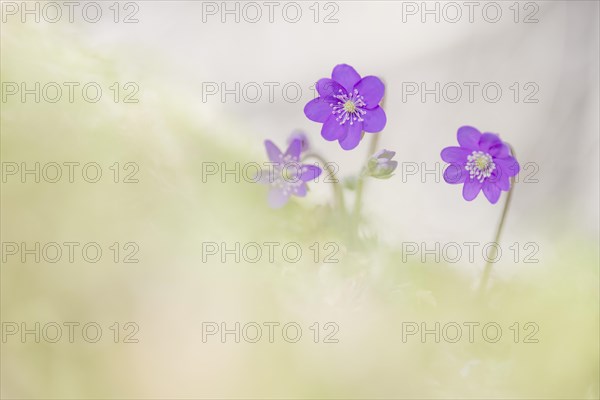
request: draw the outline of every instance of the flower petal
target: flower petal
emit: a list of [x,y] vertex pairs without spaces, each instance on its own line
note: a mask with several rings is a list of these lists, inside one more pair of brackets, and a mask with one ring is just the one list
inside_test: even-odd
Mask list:
[[471,201],[476,198],[480,191],[482,186],[482,183],[475,179],[466,179],[463,188],[463,198],[468,201]]
[[464,165],[460,164],[450,164],[445,170],[443,174],[444,179],[447,183],[452,184],[456,184],[465,182],[465,181],[469,175],[464,168]]
[[349,123],[346,123],[347,127],[347,133],[345,138],[339,140],[342,149],[347,150],[351,150],[357,147],[361,140],[362,136],[362,129],[363,131],[362,123],[356,121],[353,125],[349,125]]
[[361,77],[353,67],[347,64],[340,64],[333,68],[332,79],[341,84],[345,88],[347,92],[351,92],[356,84],[360,81]]
[[395,156],[396,152],[384,149],[382,149],[373,155],[372,158],[378,159],[382,159],[381,158],[390,160]]
[[493,183],[498,186],[500,190],[508,191],[510,188],[510,180],[509,173],[501,167],[497,167],[492,173],[490,177],[487,180],[488,182]]
[[339,140],[345,138],[346,134],[346,129],[345,125],[341,125],[336,119],[336,115],[330,115],[326,121],[323,125],[321,132],[322,137],[328,141]]
[[321,168],[315,165],[306,164],[301,167],[300,179],[304,182],[312,181],[313,180],[320,176],[322,172]]
[[392,161],[388,161],[387,166],[388,171],[391,171],[388,173],[391,173],[396,170],[398,166],[398,162],[394,160],[390,160]]
[[516,159],[510,156],[503,158],[493,158],[494,163],[506,173],[510,177],[514,176],[518,174],[520,170],[520,166]]
[[302,149],[302,141],[299,139],[294,139],[290,144],[285,154],[286,156],[290,156],[295,160],[299,160]]
[[488,152],[490,148],[494,147],[495,146],[503,144],[498,135],[490,133],[483,133],[480,138],[479,141],[479,147],[481,151]]
[[307,187],[306,183],[302,182],[299,186],[298,185],[294,191],[294,195],[298,196],[299,197],[305,197],[307,193]]
[[[297,129],[292,132],[287,141],[288,145],[294,140],[297,139],[301,141],[302,145],[302,151],[304,152],[310,149],[310,142],[305,132],[301,130]],[[316,121],[319,122],[324,122],[324,120],[322,121]]]
[[281,189],[277,188],[271,188],[268,194],[268,203],[271,208],[280,208],[284,206],[288,202],[289,198],[289,194],[285,194]]
[[328,117],[332,114],[332,110],[329,102],[325,98],[319,97],[308,102],[304,108],[304,113],[309,119],[313,121],[322,123],[326,121]]
[[382,131],[385,126],[387,119],[384,109],[378,106],[371,110],[367,110],[366,114],[363,117],[363,129],[367,132],[373,133]]
[[274,181],[273,180],[271,176],[271,171],[267,169],[263,169],[258,171],[257,172],[252,179],[254,183],[265,184],[269,184]]
[[493,157],[504,158],[510,156],[510,150],[509,146],[501,142],[498,144],[494,145],[490,147],[489,151],[488,151],[490,155],[495,156]]
[[320,96],[324,98],[332,97],[334,95],[340,94],[340,90],[343,94],[347,93],[343,86],[339,83],[331,79],[327,78],[321,78],[316,84],[316,89]]
[[354,88],[358,90],[359,94],[364,97],[364,101],[367,109],[372,109],[378,106],[382,99],[384,95],[385,90],[385,86],[382,81],[378,78],[374,76],[366,76],[357,83]]
[[457,136],[458,141],[461,146],[462,147],[473,150],[479,150],[479,142],[481,137],[481,133],[475,128],[470,126],[463,126],[458,129]]
[[500,188],[494,183],[492,182],[486,181],[483,185],[483,192],[485,196],[490,202],[492,204],[496,204],[500,196],[501,192]]
[[267,153],[267,154],[271,162],[275,162],[278,163],[280,162],[282,157],[282,153],[278,147],[271,141],[269,140],[264,141]]
[[442,150],[441,155],[442,160],[448,163],[462,164],[465,165],[467,161],[467,157],[473,152],[461,147],[447,147]]

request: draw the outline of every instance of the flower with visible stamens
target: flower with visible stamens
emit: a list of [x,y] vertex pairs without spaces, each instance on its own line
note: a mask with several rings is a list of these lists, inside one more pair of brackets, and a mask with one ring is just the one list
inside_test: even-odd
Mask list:
[[519,163],[512,155],[509,146],[500,139],[498,135],[490,133],[481,133],[476,128],[469,126],[463,126],[457,131],[457,136],[460,147],[448,147],[442,150],[441,157],[444,161],[450,164],[444,172],[444,178],[447,183],[454,184],[463,183],[463,196],[465,200],[470,201],[476,198],[481,190],[491,204],[495,204],[498,200],[502,191],[510,190],[510,178],[516,175],[520,169]]
[[267,170],[261,170],[256,178],[257,182],[269,185],[270,189],[268,197],[268,203],[273,208],[279,208],[284,206],[292,195],[303,197],[307,194],[307,187],[306,183],[317,178],[321,174],[322,170],[318,166],[300,163],[300,156],[302,152],[302,140],[298,138],[292,140],[286,152],[282,153],[276,145],[269,140],[265,140],[265,145],[270,162],[271,167]]
[[343,150],[351,150],[358,146],[363,136],[363,132],[376,133],[382,131],[387,121],[385,112],[379,105],[383,98],[385,90],[383,82],[375,76],[367,76],[362,78],[352,67],[346,64],[340,64],[335,67],[332,73],[332,79],[324,78],[317,82],[316,87],[319,96],[306,104],[304,111],[306,116],[313,121],[323,123],[321,134],[327,140],[331,141],[338,140]]

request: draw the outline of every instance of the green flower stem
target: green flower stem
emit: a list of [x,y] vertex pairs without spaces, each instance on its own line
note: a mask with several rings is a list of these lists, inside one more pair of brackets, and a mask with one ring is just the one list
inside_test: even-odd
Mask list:
[[329,176],[325,179],[329,179],[332,181],[326,183],[332,183],[334,199],[334,208],[337,208],[344,213],[346,212],[345,201],[344,199],[342,187],[338,179],[335,175],[335,171],[327,161],[323,157],[316,153],[309,153],[304,156],[303,160],[310,158],[312,158],[318,161],[322,164],[323,168],[327,170]]
[[[369,159],[373,155],[377,149],[378,144],[380,137],[382,133],[380,132],[372,135],[365,165],[359,176],[357,181],[355,202],[354,206],[353,215],[353,219],[355,227],[357,230],[360,220],[361,210],[364,185],[364,180],[365,176],[364,172]],[[381,107],[384,108],[385,104],[385,96],[381,102]]]
[[[479,293],[482,294],[484,293],[487,287],[491,271],[492,265],[492,261],[490,260],[495,260],[497,256],[497,252],[499,244],[500,237],[502,232],[505,220],[508,213],[515,184],[515,178],[511,176],[511,186],[507,194],[506,200],[504,206],[500,219],[496,232],[495,238],[493,243],[497,245],[492,247],[492,255],[489,257],[484,269],[479,288]],[[511,150],[512,156],[516,158],[514,150],[510,144],[507,144]]]

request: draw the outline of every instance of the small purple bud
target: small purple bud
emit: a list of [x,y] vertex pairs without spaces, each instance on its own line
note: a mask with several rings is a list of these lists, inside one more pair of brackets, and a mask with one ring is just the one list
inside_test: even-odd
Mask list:
[[384,149],[376,153],[370,157],[367,163],[366,174],[368,176],[379,179],[389,179],[393,174],[398,165],[398,162],[391,159],[395,156],[395,152]]

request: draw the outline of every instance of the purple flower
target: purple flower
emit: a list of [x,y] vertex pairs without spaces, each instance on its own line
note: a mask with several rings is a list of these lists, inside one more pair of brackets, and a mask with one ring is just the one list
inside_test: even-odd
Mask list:
[[307,190],[306,182],[315,179],[321,174],[322,170],[318,166],[299,163],[302,150],[302,141],[298,139],[294,139],[284,154],[274,143],[269,140],[265,140],[265,145],[270,162],[270,166],[269,170],[262,170],[257,180],[258,182],[270,185],[270,190],[268,196],[268,203],[273,208],[279,208],[284,206],[288,201],[291,195],[302,197],[306,196]]
[[497,202],[502,191],[508,191],[511,185],[510,177],[516,176],[520,169],[518,162],[511,154],[510,147],[500,139],[498,135],[490,133],[480,133],[476,128],[469,126],[464,126],[458,129],[457,136],[460,147],[448,147],[442,150],[441,157],[444,161],[450,164],[444,172],[444,180],[451,184],[464,183],[463,190],[463,196],[465,200],[470,201],[476,198],[481,190],[492,205]]
[[304,111],[306,116],[313,121],[323,123],[321,134],[328,141],[338,140],[343,150],[351,150],[358,146],[362,138],[363,132],[379,133],[386,126],[386,115],[384,111],[379,105],[384,95],[385,87],[382,81],[374,76],[368,76],[361,78],[354,68],[346,64],[340,64],[333,69],[332,79],[324,78],[319,80],[316,85],[317,92],[320,96],[306,104]]

